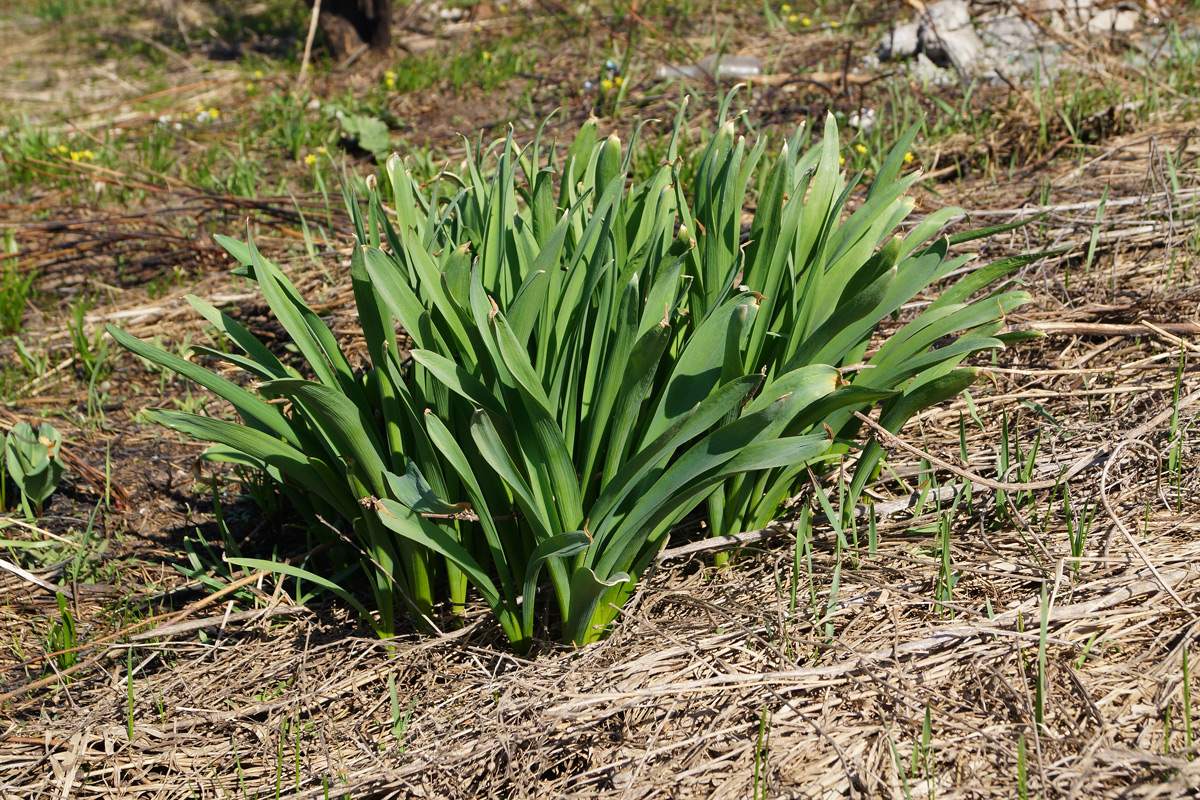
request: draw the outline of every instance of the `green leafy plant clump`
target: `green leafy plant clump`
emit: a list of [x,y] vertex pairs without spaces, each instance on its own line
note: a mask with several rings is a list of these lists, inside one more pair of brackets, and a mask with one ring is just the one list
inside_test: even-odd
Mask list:
[[[140,356],[186,375],[231,402],[243,424],[169,410],[147,410],[150,419],[214,444],[207,457],[257,468],[274,479],[326,548],[333,567],[277,564],[278,572],[302,577],[346,597],[381,635],[393,634],[400,609],[430,622],[437,607],[455,614],[474,597],[484,600],[516,650],[548,632],[577,647],[596,640],[608,629],[674,526],[701,507],[716,534],[760,526],[774,518],[806,469],[851,453],[861,413],[879,405],[881,424],[894,431],[919,410],[959,392],[977,376],[962,360],[1021,337],[1000,332],[1004,314],[1028,298],[1000,281],[1034,255],[963,270],[970,257],[949,255],[952,244],[989,234],[936,235],[957,210],[938,211],[897,236],[914,205],[904,195],[920,176],[900,174],[915,127],[897,144],[852,214],[846,204],[857,181],[840,171],[837,125],[829,119],[821,142],[809,150],[801,130],[769,158],[765,139],[749,145],[728,116],[731,92],[695,171],[695,186],[684,186],[679,178],[681,110],[664,161],[645,181],[628,186],[634,147],[599,135],[596,120],[585,123],[560,164],[543,150],[541,131],[524,150],[507,141],[471,150],[462,170],[420,187],[397,156],[385,164],[388,201],[372,190],[364,208],[347,196],[358,231],[350,272],[370,363],[357,371],[287,278],[250,243],[218,238],[255,281],[304,360],[305,378],[226,314],[193,296],[190,303],[241,352],[194,349],[243,369],[254,381],[250,389],[109,327],[117,341]],[[911,320],[870,351],[877,328],[918,294],[954,273],[961,276]],[[852,462],[851,496],[862,490],[882,455],[871,443]],[[342,589],[359,570],[373,594],[373,609]],[[747,236],[741,223],[748,196],[758,199]]]

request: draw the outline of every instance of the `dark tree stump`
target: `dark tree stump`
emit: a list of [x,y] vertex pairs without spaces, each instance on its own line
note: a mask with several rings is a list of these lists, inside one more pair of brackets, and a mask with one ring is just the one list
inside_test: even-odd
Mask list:
[[318,23],[325,36],[334,59],[339,62],[356,53],[365,46],[376,51],[386,51],[391,41],[391,22],[392,0],[322,0]]

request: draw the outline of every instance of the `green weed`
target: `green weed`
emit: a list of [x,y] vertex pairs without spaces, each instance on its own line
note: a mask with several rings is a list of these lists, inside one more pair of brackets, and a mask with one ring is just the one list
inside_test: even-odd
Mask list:
[[56,595],[59,611],[58,619],[51,620],[45,643],[47,653],[58,653],[53,659],[59,670],[66,670],[76,665],[79,653],[75,650],[77,643],[76,626],[65,596],[60,593]]

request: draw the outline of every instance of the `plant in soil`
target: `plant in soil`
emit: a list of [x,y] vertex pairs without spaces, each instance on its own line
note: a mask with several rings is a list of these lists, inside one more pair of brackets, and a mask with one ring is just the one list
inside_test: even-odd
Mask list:
[[[1021,337],[999,333],[1005,313],[1028,296],[993,285],[1034,256],[1012,259],[964,272],[969,257],[949,255],[950,245],[989,233],[936,237],[956,210],[937,212],[902,236],[894,233],[914,206],[904,195],[920,175],[900,175],[916,128],[897,142],[854,214],[844,213],[857,181],[840,172],[838,127],[829,119],[821,143],[805,152],[802,130],[768,158],[766,137],[749,146],[728,115],[730,93],[688,187],[679,176],[681,109],[662,163],[644,181],[628,182],[635,146],[599,137],[596,119],[584,124],[559,165],[538,136],[523,150],[511,141],[471,148],[462,170],[421,186],[395,155],[384,166],[390,209],[373,186],[364,207],[347,195],[357,235],[350,271],[370,363],[358,371],[285,275],[250,242],[217,237],[259,287],[303,359],[298,368],[282,361],[233,318],[195,297],[189,302],[241,352],[192,349],[243,370],[252,383],[245,386],[109,327],[121,345],[214,391],[238,409],[242,424],[162,408],[145,412],[150,419],[213,444],[206,457],[260,470],[276,481],[332,564],[238,563],[305,578],[348,599],[380,635],[393,634],[401,608],[427,622],[444,603],[453,614],[480,597],[517,651],[548,631],[579,647],[603,636],[675,525],[698,508],[706,508],[712,531],[723,534],[771,521],[807,469],[856,451],[859,413],[881,404],[882,423],[894,431],[919,410],[959,392],[977,377],[963,359]],[[920,314],[882,342],[872,340],[881,323],[950,273],[963,275]],[[878,465],[882,451],[869,443],[851,467],[850,506]],[[352,583],[371,587],[371,609],[344,588]],[[752,193],[758,203],[746,238],[742,216]]]
[[[4,437],[0,437],[0,448],[3,452],[5,470],[18,490],[20,503],[30,521],[41,514],[44,503],[57,488],[65,468],[61,455],[62,438],[58,430],[48,423],[43,423],[36,429],[27,422],[20,422]],[[4,478],[0,472],[0,482]]]

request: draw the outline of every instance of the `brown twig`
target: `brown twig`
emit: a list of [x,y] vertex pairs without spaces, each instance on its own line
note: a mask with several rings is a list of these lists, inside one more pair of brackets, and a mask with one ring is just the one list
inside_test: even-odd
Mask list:
[[301,65],[297,81],[297,88],[302,87],[305,82],[310,61],[312,48],[318,24],[321,7],[321,0],[314,0],[310,22],[306,38]]

